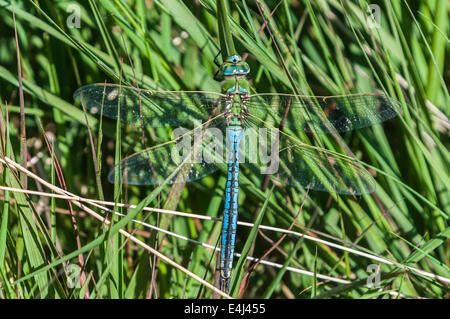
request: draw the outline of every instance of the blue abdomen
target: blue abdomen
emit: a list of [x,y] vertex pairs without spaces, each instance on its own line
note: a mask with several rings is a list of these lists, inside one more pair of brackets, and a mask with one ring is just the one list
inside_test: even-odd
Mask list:
[[221,273],[221,281],[224,281],[225,289],[223,290],[227,290],[232,268],[234,249],[238,211],[238,196],[239,186],[238,182],[239,170],[239,158],[238,153],[239,147],[239,143],[244,132],[241,126],[232,126],[227,129],[227,150],[228,154],[227,173],[227,180],[225,194],[225,201],[224,210],[221,239],[220,267]]

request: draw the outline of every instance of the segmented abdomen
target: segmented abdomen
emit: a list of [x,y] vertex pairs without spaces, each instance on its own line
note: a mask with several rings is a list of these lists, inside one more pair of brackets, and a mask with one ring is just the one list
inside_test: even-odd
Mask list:
[[227,148],[229,153],[228,160],[228,164],[227,179],[225,195],[225,203],[222,228],[221,246],[220,265],[222,279],[229,280],[231,274],[234,250],[236,229],[238,211],[238,194],[239,186],[238,182],[239,168],[239,159],[238,155],[239,143],[244,131],[241,126],[236,126],[227,128]]

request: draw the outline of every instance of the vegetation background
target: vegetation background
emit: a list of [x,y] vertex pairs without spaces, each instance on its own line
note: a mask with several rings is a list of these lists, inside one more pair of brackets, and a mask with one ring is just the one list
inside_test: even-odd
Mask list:
[[[116,207],[116,211],[129,214],[127,218],[113,217],[113,227],[93,218],[77,198],[58,198],[17,192],[4,187],[62,194],[59,189],[51,189],[31,173],[58,187],[82,197],[173,210],[221,219],[225,179],[223,171],[186,185],[151,187],[115,187],[106,181],[107,172],[120,157],[132,153],[139,139],[132,128],[86,114],[71,96],[78,87],[94,82],[138,83],[141,88],[218,91],[221,85],[212,78],[218,67],[212,62],[222,46],[219,35],[230,28],[236,49],[251,66],[251,84],[256,92],[293,92],[294,88],[306,94],[325,95],[383,92],[399,100],[403,107],[398,117],[381,125],[341,135],[344,142],[377,180],[376,192],[356,198],[275,186],[272,193],[264,188],[259,177],[248,174],[241,177],[239,220],[286,229],[311,236],[305,238],[276,231],[238,226],[237,251],[244,255],[235,265],[232,296],[253,298],[448,298],[450,229],[449,136],[448,54],[449,46],[448,1],[430,1],[265,0],[229,1],[229,14],[217,19],[216,5],[225,1],[195,0],[0,1],[0,80],[1,128],[0,279],[0,298],[211,298],[214,292],[209,288],[202,289],[199,281],[148,250],[152,247],[198,276],[214,283],[215,257],[211,249],[130,221],[131,218],[215,246],[220,232],[220,220],[209,220]],[[246,255],[261,257],[282,238],[266,258],[283,268],[243,262]],[[146,131],[154,145],[170,137],[170,127]],[[18,172],[11,161],[5,166],[5,157],[26,167],[29,172]],[[131,232],[148,247],[127,239],[122,230]],[[328,148],[342,152],[336,141],[324,140]],[[81,265],[81,286],[73,286]],[[105,216],[106,211],[90,205],[91,210]],[[378,281],[371,265],[380,270]],[[368,278],[376,284],[368,288]]]

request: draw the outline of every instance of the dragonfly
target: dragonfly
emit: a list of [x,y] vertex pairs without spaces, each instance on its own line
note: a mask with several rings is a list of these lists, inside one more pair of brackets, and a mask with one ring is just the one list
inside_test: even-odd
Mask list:
[[304,143],[295,133],[301,131],[308,137],[318,134],[333,135],[370,126],[391,119],[397,115],[400,105],[398,101],[383,94],[357,94],[326,97],[276,93],[251,94],[251,85],[247,78],[250,71],[249,65],[239,55],[235,54],[223,60],[215,77],[221,81],[221,92],[147,90],[132,86],[123,86],[119,84],[89,84],[78,89],[74,94],[74,98],[82,103],[89,112],[125,122],[141,128],[174,127],[171,140],[155,146],[147,147],[125,158],[112,169],[108,176],[108,181],[134,185],[151,185],[184,183],[200,179],[219,170],[226,172],[227,177],[224,198],[223,215],[220,242],[220,289],[226,292],[230,290],[238,214],[239,171],[254,172],[268,176],[275,184],[350,195],[359,195],[374,192],[375,180],[359,162],[348,156],[329,151],[312,143]]

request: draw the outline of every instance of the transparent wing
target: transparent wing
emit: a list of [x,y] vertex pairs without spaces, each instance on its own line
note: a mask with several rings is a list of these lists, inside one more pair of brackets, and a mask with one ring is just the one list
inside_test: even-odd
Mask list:
[[400,102],[392,98],[379,94],[361,94],[341,96],[320,97],[291,95],[287,94],[258,94],[250,96],[247,106],[251,114],[278,128],[283,121],[284,127],[294,130],[304,130],[311,133],[331,133],[334,129],[338,132],[343,132],[365,127],[391,119],[397,115],[397,110],[400,110]]
[[202,125],[190,130],[183,128],[178,128],[173,131],[173,140],[141,151],[130,156],[124,159],[111,170],[108,176],[108,180],[112,183],[120,183],[136,185],[147,185],[180,183],[193,181],[204,177],[215,172],[219,167],[219,165],[225,165],[224,157],[224,153],[223,114],[219,115],[209,120]]
[[101,114],[113,119],[120,118],[123,122],[140,125],[142,117],[143,125],[152,127],[177,126],[185,124],[191,124],[195,121],[205,121],[211,113],[217,112],[217,115],[223,109],[222,100],[223,95],[219,93],[209,92],[157,91],[139,89],[132,87],[126,87],[115,84],[91,84],[79,88],[74,94],[74,99],[78,101],[84,105],[88,111],[94,114]]
[[356,195],[373,192],[375,188],[375,182],[371,175],[359,164],[355,161],[319,148],[305,144],[294,138],[274,128],[262,128],[254,125],[253,120],[249,120],[245,135],[250,135],[252,130],[258,130],[258,148],[252,148],[251,140],[255,141],[254,136],[246,140],[246,136],[241,140],[239,158],[243,159],[243,165],[247,167],[254,173],[267,174],[277,183],[315,190],[322,191]]

